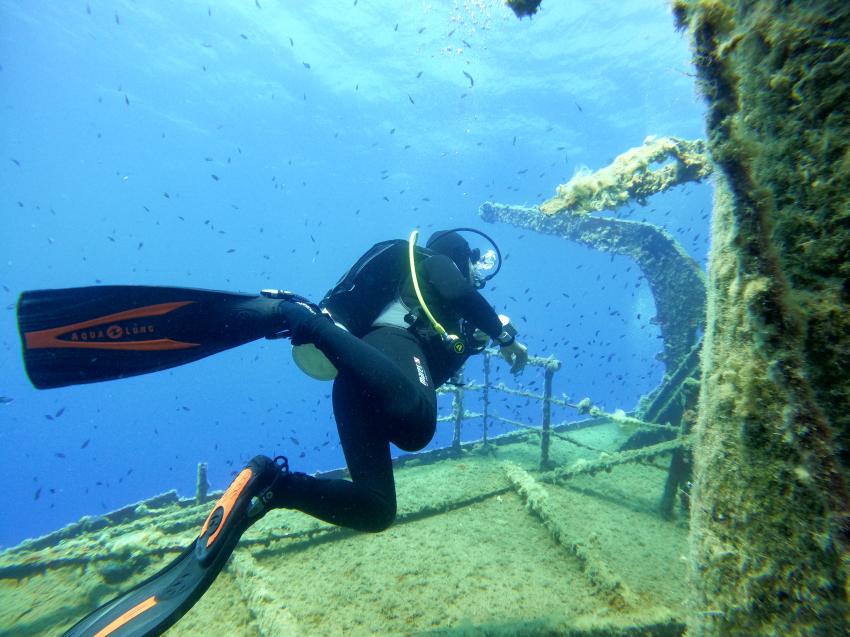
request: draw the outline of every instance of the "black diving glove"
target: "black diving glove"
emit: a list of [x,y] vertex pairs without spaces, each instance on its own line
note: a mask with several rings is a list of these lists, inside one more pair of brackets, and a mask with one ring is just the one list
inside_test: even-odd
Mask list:
[[515,339],[512,343],[500,347],[500,354],[505,361],[511,365],[510,372],[515,375],[521,373],[528,361],[528,357],[527,347]]

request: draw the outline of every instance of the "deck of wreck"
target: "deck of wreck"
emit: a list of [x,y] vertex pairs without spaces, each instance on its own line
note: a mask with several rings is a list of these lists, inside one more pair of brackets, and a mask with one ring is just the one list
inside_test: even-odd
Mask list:
[[[360,534],[326,525],[295,511],[273,511],[245,534],[229,563],[202,600],[168,634],[176,636],[214,633],[232,636],[441,635],[681,635],[685,627],[687,528],[684,519],[667,519],[657,513],[670,459],[667,452],[617,452],[627,435],[616,422],[600,418],[554,429],[549,455],[554,471],[540,472],[540,434],[529,430],[449,452],[402,458],[396,471],[399,511],[396,524],[382,534]],[[59,634],[99,604],[154,573],[191,542],[210,507],[210,501],[180,500],[173,492],[104,517],[88,518],[45,537],[0,552],[0,634],[20,636]]]

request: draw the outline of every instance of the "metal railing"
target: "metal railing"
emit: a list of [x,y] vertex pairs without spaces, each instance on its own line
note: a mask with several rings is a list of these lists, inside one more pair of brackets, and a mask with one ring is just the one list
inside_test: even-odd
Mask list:
[[[436,390],[439,395],[452,394],[452,409],[451,414],[438,417],[438,422],[453,422],[453,433],[451,449],[456,452],[460,452],[461,444],[461,433],[464,420],[481,418],[483,429],[482,443],[488,444],[490,428],[493,422],[500,422],[517,428],[541,432],[541,450],[540,465],[543,469],[550,468],[549,453],[552,428],[552,404],[577,409],[578,405],[552,396],[552,383],[555,372],[561,369],[561,362],[553,357],[530,356],[526,365],[543,369],[544,379],[542,394],[522,389],[511,388],[503,383],[492,384],[491,379],[491,357],[499,355],[496,349],[486,349],[483,354],[483,383],[464,383],[464,367],[460,370],[450,383]],[[541,424],[539,427],[501,416],[491,411],[491,391],[531,399],[542,402]],[[468,411],[464,407],[465,393],[482,391],[482,413]]]
[[[554,468],[549,456],[552,437],[557,437],[577,446],[586,446],[571,437],[555,430],[568,426],[572,428],[598,423],[614,421],[623,425],[648,430],[666,431],[678,438],[680,448],[690,444],[685,431],[679,426],[650,422],[627,414],[620,409],[610,414],[593,405],[588,398],[574,404],[566,398],[557,398],[552,395],[553,376],[561,367],[561,362],[553,357],[530,356],[527,365],[543,369],[544,376],[542,393],[511,387],[502,383],[492,384],[491,379],[491,358],[498,355],[497,349],[487,349],[483,354],[483,383],[472,382],[464,383],[464,368],[447,384],[437,390],[440,395],[452,394],[452,408],[450,414],[439,416],[437,422],[451,422],[453,426],[452,443],[448,450],[453,453],[460,453],[463,422],[467,420],[480,418],[483,426],[483,438],[466,442],[489,444],[490,427],[493,422],[500,422],[513,427],[515,431],[528,431],[540,434],[541,440],[539,465],[541,470],[546,471]],[[493,392],[535,400],[541,403],[541,420],[539,425],[534,425],[501,416],[492,411],[491,406]],[[570,408],[587,417],[587,420],[574,419],[556,423],[552,422],[552,405]],[[482,392],[482,413],[470,411],[464,408],[465,393]]]

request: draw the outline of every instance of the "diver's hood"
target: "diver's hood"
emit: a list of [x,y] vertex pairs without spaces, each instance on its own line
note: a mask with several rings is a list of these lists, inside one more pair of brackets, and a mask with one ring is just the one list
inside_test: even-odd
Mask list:
[[426,243],[426,248],[438,253],[449,257],[465,276],[468,272],[472,252],[466,240],[459,233],[453,231],[440,231],[433,234]]

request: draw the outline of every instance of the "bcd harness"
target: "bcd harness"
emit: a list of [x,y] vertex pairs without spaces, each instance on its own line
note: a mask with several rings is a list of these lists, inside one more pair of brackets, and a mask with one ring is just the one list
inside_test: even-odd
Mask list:
[[[416,245],[419,230],[414,230],[407,241],[399,239],[381,242],[371,247],[342,277],[327,293],[318,305],[339,326],[361,338],[374,327],[387,326],[412,331],[419,338],[426,341],[438,339],[442,345],[455,355],[464,357],[483,351],[490,337],[464,319],[460,321],[460,334],[450,334],[436,318],[424,298],[417,273],[417,262],[435,255],[432,251]],[[312,377],[321,380],[330,380],[336,377],[336,369],[312,343],[293,347],[293,358],[300,369]],[[403,300],[401,291],[407,271],[410,275],[418,306],[411,308]],[[507,317],[500,316],[504,326],[509,324]]]

